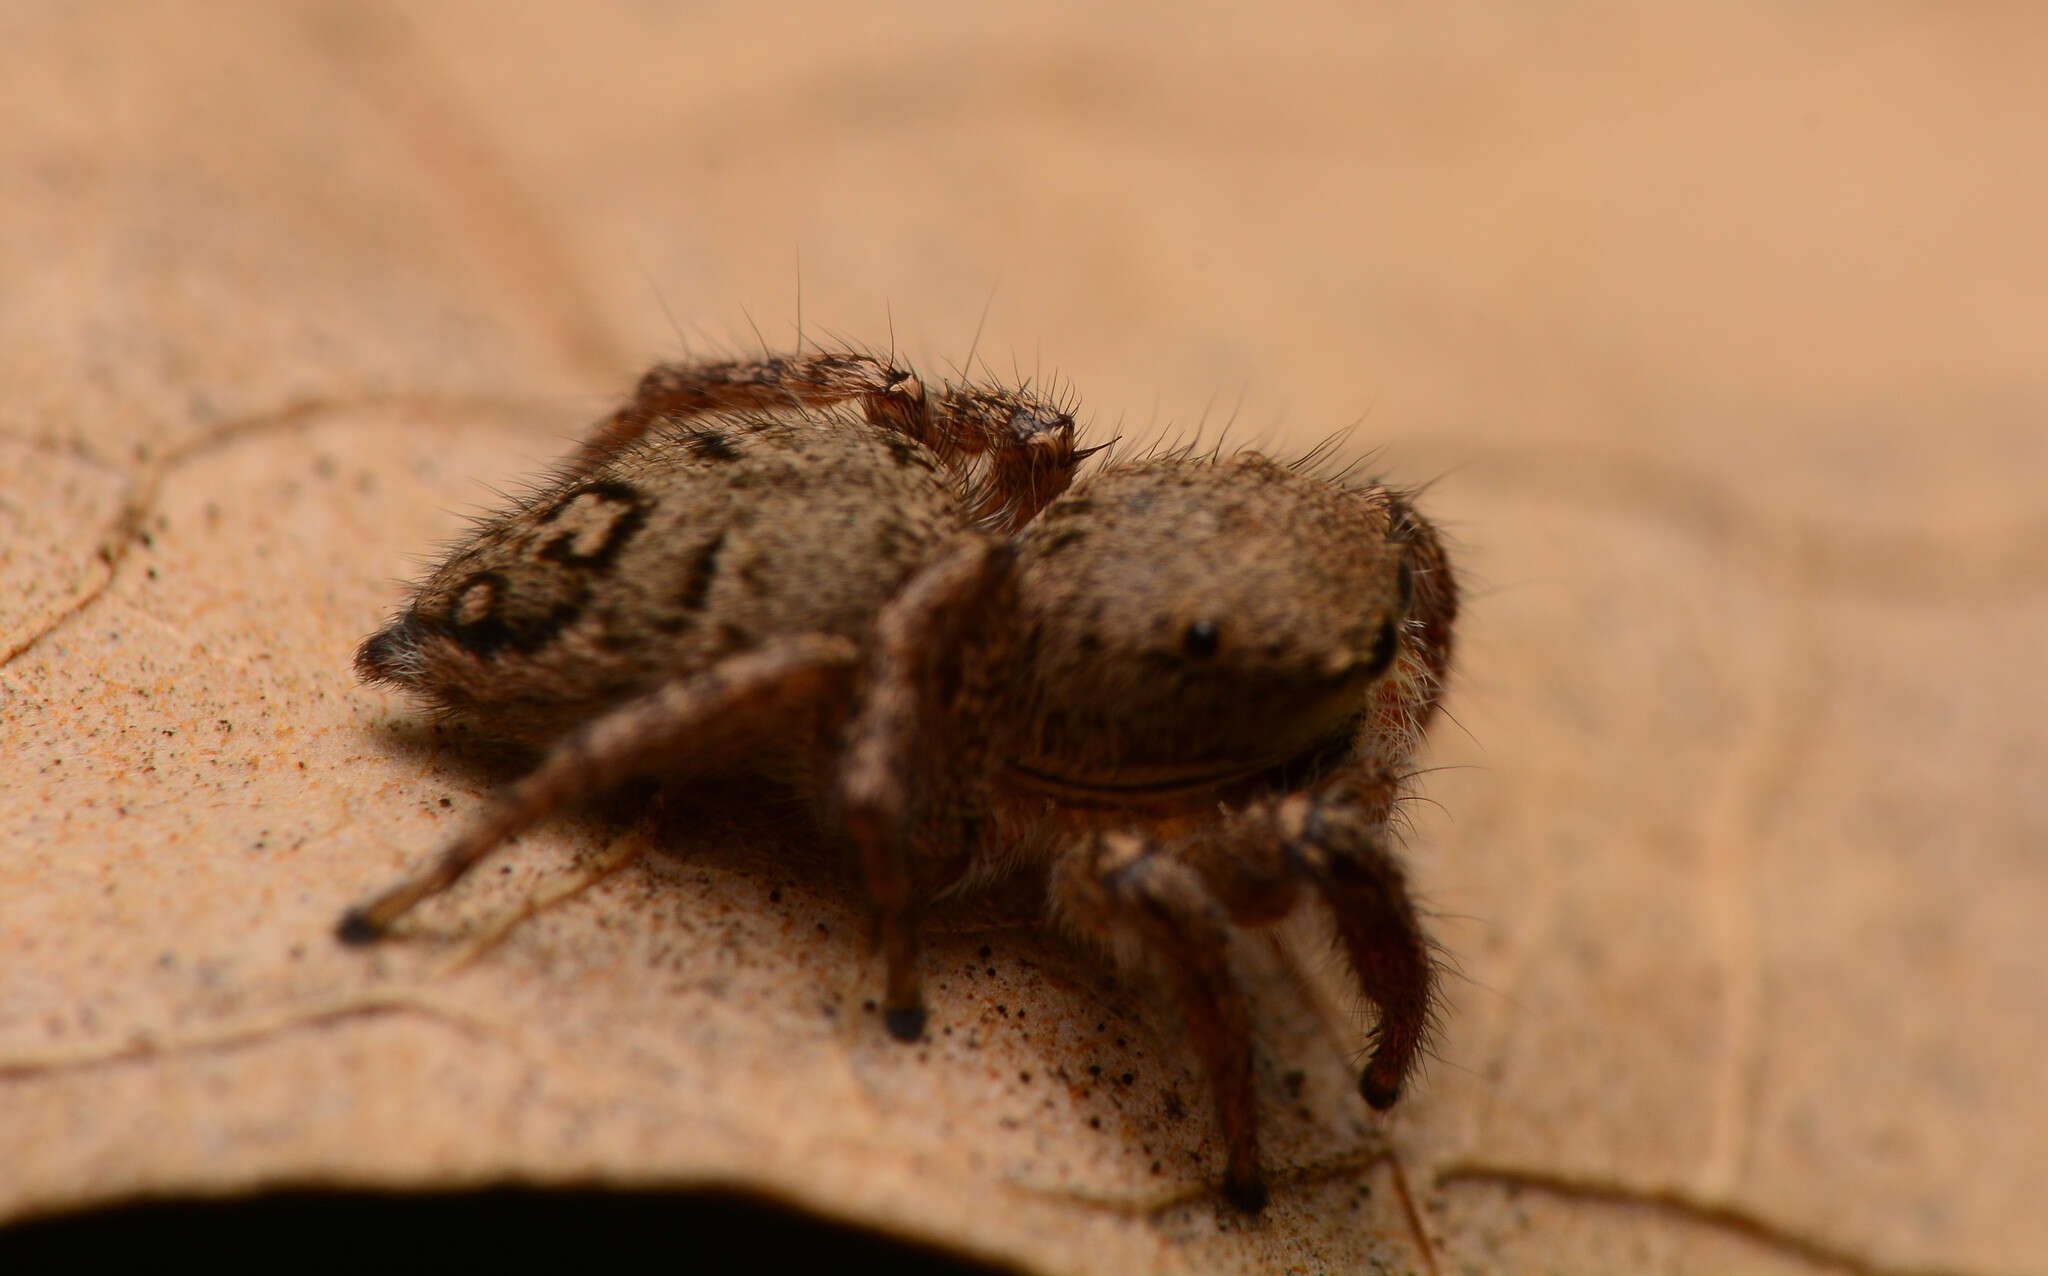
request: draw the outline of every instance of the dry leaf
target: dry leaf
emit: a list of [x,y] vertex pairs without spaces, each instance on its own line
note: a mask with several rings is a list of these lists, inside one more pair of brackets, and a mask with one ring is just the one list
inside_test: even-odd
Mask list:
[[[2038,1063],[2048,1052],[2044,637],[2048,632],[2047,450],[2038,86],[2048,27],[2031,11],[1668,6],[1633,16],[1526,17],[1519,5],[1259,14],[906,10],[845,19],[457,5],[408,10],[314,3],[15,9],[0,41],[0,716],[0,1218],[151,1192],[233,1191],[270,1183],[449,1184],[503,1179],[729,1184],[1049,1272],[1413,1269],[1428,1271],[2044,1271],[2048,1227],[2031,1174],[2048,1148]],[[1254,1224],[1219,1208],[1208,1098],[1166,999],[1025,928],[963,915],[932,941],[934,1039],[905,1050],[877,1029],[859,902],[771,797],[622,802],[544,828],[425,919],[426,936],[362,955],[329,940],[338,909],[416,862],[487,799],[503,768],[349,679],[349,652],[460,513],[543,466],[649,362],[708,329],[793,343],[799,275],[805,325],[904,345],[928,367],[979,348],[1072,378],[1103,436],[1190,425],[1214,395],[1282,450],[1369,412],[1350,445],[1430,490],[1474,585],[1458,687],[1410,852],[1460,976],[1430,1082],[1383,1125],[1357,1104],[1348,1073],[1366,1021],[1301,935],[1243,947],[1259,1000],[1275,1206]]]

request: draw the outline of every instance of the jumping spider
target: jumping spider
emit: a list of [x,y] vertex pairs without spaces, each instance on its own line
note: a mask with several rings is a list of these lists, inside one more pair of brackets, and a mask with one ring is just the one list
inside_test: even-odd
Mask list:
[[535,820],[636,773],[685,773],[734,756],[800,779],[857,847],[886,968],[885,1024],[903,1041],[922,1035],[917,915],[933,898],[1027,869],[1048,875],[1052,919],[1120,954],[1158,956],[1176,979],[1190,1038],[1211,1078],[1227,1150],[1228,1198],[1248,1212],[1264,1205],[1247,1004],[1225,961],[1230,929],[1278,924],[1307,891],[1325,901],[1358,984],[1381,1012],[1359,1090],[1373,1108],[1389,1107],[1414,1068],[1432,1015],[1433,964],[1387,830],[1449,665],[1458,594],[1438,537],[1400,491],[1322,477],[1248,452],[1225,458],[1162,457],[1109,467],[1068,488],[1082,459],[1071,414],[1025,390],[950,385],[937,393],[888,360],[852,353],[656,367],[551,482],[480,525],[355,657],[362,677],[402,687],[444,714],[543,749],[542,761],[428,870],[345,915],[341,938],[365,943]]

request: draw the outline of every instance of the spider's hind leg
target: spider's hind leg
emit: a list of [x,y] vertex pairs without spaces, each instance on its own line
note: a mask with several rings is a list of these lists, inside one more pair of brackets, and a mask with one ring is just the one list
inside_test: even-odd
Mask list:
[[944,387],[932,409],[933,445],[945,456],[968,456],[981,459],[969,493],[969,508],[977,523],[992,530],[1010,532],[1023,527],[1069,486],[1081,462],[1099,448],[1076,448],[1074,418],[1070,411],[1027,390],[970,384]]
[[826,353],[747,360],[701,361],[658,364],[643,375],[630,400],[598,424],[566,464],[569,475],[583,474],[608,462],[659,424],[719,412],[856,405],[867,423],[925,446],[950,467],[966,476],[966,501],[975,522],[994,531],[1012,531],[1024,525],[1069,485],[1077,468],[1095,449],[1076,448],[1073,414],[1027,390],[978,385],[948,385],[933,401],[915,372],[868,354]]
[[426,871],[398,884],[345,914],[335,933],[348,944],[371,943],[420,902],[445,891],[505,841],[561,807],[653,767],[712,757],[733,735],[719,724],[781,719],[810,706],[824,706],[848,695],[857,661],[855,644],[836,636],[810,635],[774,641],[623,704],[556,743],[534,770],[515,783],[487,818],[450,843]]
[[848,403],[858,404],[866,421],[919,442],[930,442],[929,412],[924,386],[912,371],[866,354],[822,353],[751,360],[700,361],[658,364],[642,376],[630,400],[597,425],[568,463],[570,473],[582,473],[601,465],[645,435],[656,424],[717,412],[827,407]]

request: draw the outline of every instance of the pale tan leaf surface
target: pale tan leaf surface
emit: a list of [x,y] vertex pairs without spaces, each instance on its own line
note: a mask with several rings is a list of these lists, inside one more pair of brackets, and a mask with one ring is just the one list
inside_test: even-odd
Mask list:
[[[0,1217],[156,1192],[233,1191],[281,1182],[433,1185],[503,1179],[737,1185],[1045,1271],[2044,1271],[2048,915],[2048,515],[2048,264],[2040,86],[2048,25],[2026,7],[1682,5],[1528,18],[1513,4],[1244,13],[905,9],[803,14],[300,4],[9,8],[0,41]],[[688,793],[552,822],[421,921],[422,938],[362,955],[329,940],[338,909],[416,863],[504,779],[506,762],[420,727],[402,703],[351,684],[349,653],[462,515],[543,466],[655,357],[794,334],[799,256],[807,337],[831,328],[938,368],[965,356],[990,295],[982,353],[1072,380],[1100,439],[1237,419],[1235,435],[1298,450],[1345,423],[1449,525],[1472,590],[1458,686],[1411,835],[1414,870],[1455,966],[1439,1062],[1389,1122],[1370,1119],[1349,1088],[1365,1018],[1305,935],[1242,949],[1258,997],[1274,1208],[1249,1226],[1204,1191],[1220,1164],[1204,1090],[1165,998],[1001,917],[956,916],[932,942],[934,1038],[907,1050],[879,1031],[859,903],[772,794]]]

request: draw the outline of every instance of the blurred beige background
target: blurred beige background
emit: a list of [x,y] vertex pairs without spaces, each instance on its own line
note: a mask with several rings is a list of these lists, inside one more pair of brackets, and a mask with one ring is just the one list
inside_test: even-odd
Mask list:
[[[895,8],[303,4],[231,6],[9,4],[0,20],[0,1218],[149,1191],[233,1191],[267,1183],[446,1184],[502,1179],[733,1184],[1044,1271],[2048,1272],[2041,1059],[2047,1056],[2048,519],[2046,20],[2033,5],[1718,4]],[[338,907],[417,862],[502,776],[349,678],[349,653],[462,515],[542,466],[657,358],[795,342],[803,336],[889,343],[934,372],[967,354],[1073,384],[1094,438],[1217,429],[1282,452],[1355,424],[1346,446],[1427,492],[1472,590],[1459,678],[1409,852],[1456,973],[1438,1063],[1389,1120],[1369,1117],[1348,1087],[1365,1026],[1319,954],[1250,944],[1277,1199],[1256,1225],[1218,1211],[1208,1100],[1167,1001],[1038,936],[965,922],[935,942],[934,1042],[905,1052],[877,1030],[859,906],[800,832],[714,803],[658,828],[608,810],[549,826],[434,916],[456,937],[651,840],[662,847],[474,953],[458,937],[345,953],[327,938]]]

